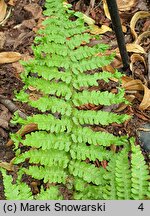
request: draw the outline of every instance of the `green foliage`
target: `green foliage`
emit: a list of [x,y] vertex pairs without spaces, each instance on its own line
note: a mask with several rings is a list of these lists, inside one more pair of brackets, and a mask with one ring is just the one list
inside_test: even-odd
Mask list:
[[148,167],[145,163],[144,158],[140,150],[140,147],[134,145],[134,141],[135,140],[131,139],[132,151],[133,152],[132,157],[131,163],[132,171],[132,175],[131,179],[132,183],[132,188],[131,190],[132,194],[132,198],[136,200],[143,199],[144,199],[147,194],[148,190],[149,184],[148,180],[150,180],[149,171],[148,172]]
[[33,198],[30,187],[26,184],[22,182],[16,182],[16,184],[13,184],[13,179],[11,175],[7,175],[5,170],[3,169],[0,170],[1,171],[3,176],[4,182],[3,180],[4,184],[4,188],[5,196],[7,199],[8,200],[32,200]]
[[[95,38],[84,24],[83,18],[81,13],[76,13],[69,9],[70,5],[63,6],[63,0],[47,0],[45,5],[47,9],[43,12],[48,17],[43,23],[43,28],[39,30],[38,34],[35,39],[35,43],[32,47],[34,54],[34,59],[27,62],[22,62],[25,69],[21,76],[25,86],[20,92],[16,94],[16,99],[37,108],[42,114],[30,116],[25,120],[21,118],[16,114],[13,119],[12,123],[22,124],[21,132],[25,126],[34,123],[37,125],[37,131],[27,134],[22,138],[20,133],[11,135],[15,145],[16,156],[12,162],[17,167],[16,176],[19,175],[16,181],[12,183],[13,178],[2,169],[5,195],[6,199],[35,199],[39,200],[54,199],[63,199],[59,191],[60,186],[66,187],[71,190],[73,199],[145,199],[150,198],[149,171],[139,146],[135,146],[134,141],[131,139],[131,146],[128,136],[123,134],[116,135],[107,130],[107,126],[114,126],[110,124],[121,124],[130,119],[130,116],[113,112],[108,112],[101,110],[102,107],[110,109],[108,106],[117,105],[121,103],[130,104],[124,97],[124,91],[120,86],[122,74],[117,71],[113,74],[106,71],[101,72],[101,67],[108,65],[113,60],[113,55],[106,55],[107,45],[101,44],[92,47],[88,47],[88,43]],[[30,187],[23,182],[23,174],[41,182],[41,188],[39,194],[32,195]],[[99,87],[99,79],[109,84],[110,79],[118,78],[118,87],[115,94],[111,91],[101,91]],[[112,152],[112,145],[117,148],[116,152]]]
[[50,188],[45,190],[42,188],[41,187],[40,195],[39,193],[36,197],[36,200],[62,200],[63,198],[61,194],[60,196],[59,188],[55,186],[56,187],[52,186]]

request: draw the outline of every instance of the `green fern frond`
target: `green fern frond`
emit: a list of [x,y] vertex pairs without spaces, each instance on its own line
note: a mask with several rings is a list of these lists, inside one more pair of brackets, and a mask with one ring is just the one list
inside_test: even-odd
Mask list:
[[113,104],[126,103],[128,103],[127,102],[124,97],[124,90],[122,89],[120,89],[118,94],[109,93],[108,91],[103,92],[95,91],[90,91],[92,92],[85,90],[81,92],[77,93],[76,92],[73,96],[73,102],[75,106],[79,106],[81,105],[90,103],[96,105],[104,105],[109,106]]
[[33,73],[37,74],[36,73],[40,76],[47,80],[53,80],[53,79],[57,80],[61,80],[68,84],[69,83],[70,83],[72,78],[70,72],[65,71],[65,74],[63,71],[59,71],[57,67],[51,68],[51,69],[48,67],[47,66],[35,65],[31,70],[31,67],[29,71],[33,71],[31,72]]
[[98,186],[86,184],[88,183],[79,178],[75,178],[74,184],[75,190],[76,191],[73,195],[74,199],[79,200],[96,200],[103,199],[102,192],[102,186]]
[[105,173],[103,177],[104,177],[106,184],[103,188],[103,199],[108,200],[117,200],[117,190],[116,173],[116,169],[115,171],[116,163],[116,155],[113,156],[115,157],[112,157],[108,164],[107,169],[106,167],[107,171],[106,173]]
[[71,104],[67,101],[65,101],[62,99],[54,97],[50,97],[52,98],[50,100],[48,96],[44,96],[34,101],[35,100],[30,100],[29,95],[23,91],[20,91],[20,92],[16,94],[16,98],[19,102],[20,101],[27,103],[33,107],[37,108],[43,112],[49,110],[53,113],[55,113],[57,112],[63,115],[66,114],[66,116],[70,116],[71,114],[72,109]]
[[3,169],[0,170],[2,172],[4,188],[5,196],[7,200],[32,200],[33,198],[31,190],[28,185],[23,182],[16,182],[16,184],[12,183],[13,181],[13,179],[11,175],[7,175],[5,170]]
[[145,162],[144,157],[142,154],[141,149],[140,151],[140,146],[135,146],[134,142],[134,138],[131,138],[130,141],[131,142],[132,154],[131,162],[132,178],[131,177],[132,184],[131,195],[134,200],[144,199],[147,194],[148,189],[149,185],[148,180],[150,180],[150,176],[149,174],[148,167]]
[[96,56],[89,58],[81,60],[79,64],[79,62],[75,63],[72,64],[72,69],[73,73],[78,74],[78,73],[82,73],[88,70],[94,70],[94,69],[102,67],[107,65],[110,64],[111,60],[112,61],[114,57],[113,55],[111,56],[100,56],[102,57]]
[[91,145],[87,147],[85,144],[73,144],[70,148],[70,152],[71,156],[73,159],[82,160],[86,160],[87,158],[91,160],[89,161],[95,161],[97,158],[99,161],[108,160],[113,156],[113,153],[109,151],[108,151],[101,146],[95,146]]
[[67,176],[66,170],[65,172],[62,168],[63,167],[58,167],[54,166],[50,167],[45,167],[39,166],[41,167],[35,166],[30,166],[29,169],[24,169],[24,172],[29,175],[30,175],[34,178],[40,180],[42,180],[43,178],[44,183],[50,182],[51,183],[61,183],[65,184]]
[[[97,125],[101,124],[102,125],[109,125],[111,123],[115,122],[119,124],[120,124],[130,119],[130,116],[128,115],[120,115],[113,113],[102,111],[97,111],[89,110],[85,111],[79,110],[81,111],[76,110],[74,112],[73,110],[74,117],[73,115],[73,120],[75,124],[79,124],[84,125],[84,124]],[[102,117],[103,115],[103,119]]]
[[39,194],[37,195],[36,195],[35,199],[38,200],[62,200],[63,198],[61,194],[60,196],[60,192],[57,186],[49,186],[51,187],[45,190],[44,190],[43,186],[41,189]]
[[48,94],[54,95],[57,94],[55,95],[59,97],[61,96],[65,97],[66,100],[69,100],[72,94],[68,85],[62,82],[63,83],[59,82],[60,83],[52,82],[53,81],[50,82],[47,80],[42,79],[38,78],[31,77],[27,79],[27,83],[30,87],[30,85],[34,87],[38,90],[42,91],[43,93]]
[[14,123],[18,123],[24,125],[32,123],[34,123],[38,125],[38,129],[40,130],[44,130],[48,131],[55,132],[57,133],[66,131],[68,134],[71,131],[72,127],[72,122],[69,118],[65,117],[60,120],[61,119],[57,119],[52,115],[51,114],[45,115],[41,114],[37,114],[37,115],[30,116],[25,120],[20,118],[20,117],[13,120],[12,122]]
[[79,127],[75,129],[73,129],[73,133],[71,135],[73,142],[78,143],[84,143],[88,142],[89,144],[96,145],[109,146],[113,144],[118,145],[124,145],[128,143],[127,138],[126,136],[118,137],[106,132],[95,132],[91,130],[92,129],[86,127],[82,128],[83,127]]
[[88,58],[99,53],[101,53],[108,49],[108,46],[103,44],[99,44],[93,47],[84,46],[80,46],[78,49],[74,50],[73,51],[69,53],[69,57],[70,55],[71,60],[76,62],[85,58]]
[[89,183],[91,182],[97,185],[103,185],[104,183],[103,174],[104,176],[105,170],[102,168],[97,168],[93,165],[85,163],[86,162],[74,161],[72,160],[69,165],[69,170],[70,174],[74,175],[75,177],[79,176],[77,177],[83,178],[83,180],[87,181]]
[[76,77],[73,80],[73,86],[77,89],[81,89],[79,88],[83,87],[98,86],[98,82],[96,81],[100,80],[104,80],[105,82],[109,82],[109,79],[112,78],[119,78],[119,79],[121,78],[121,74],[116,71],[116,73],[114,74],[112,74],[106,71],[100,73],[96,73],[92,75],[84,74],[80,74]]
[[118,199],[127,200],[131,199],[131,171],[129,162],[128,157],[128,152],[126,148],[125,148],[117,155],[115,172],[116,178],[116,182],[117,186],[116,187],[117,191],[117,195]]
[[[33,149],[35,150],[30,150],[20,155],[14,160],[14,164],[18,164],[24,161],[28,158],[29,158],[29,162],[31,163],[44,165],[49,167],[50,166],[58,166],[64,168],[66,168],[68,164],[70,159],[68,154],[63,151],[54,150],[54,149],[50,151],[51,150]],[[49,154],[51,155],[49,158]]]
[[66,134],[57,134],[57,135],[45,132],[46,131],[36,131],[26,135],[24,140],[21,140],[21,143],[25,146],[31,146],[35,148],[42,148],[43,150],[54,149],[63,150],[67,152],[70,150],[70,147],[72,143],[71,137]]

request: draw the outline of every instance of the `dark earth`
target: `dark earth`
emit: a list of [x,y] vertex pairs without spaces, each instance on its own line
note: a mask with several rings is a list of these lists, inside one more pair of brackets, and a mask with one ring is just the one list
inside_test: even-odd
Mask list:
[[[44,6],[45,0],[13,0],[14,6],[11,7],[8,3],[7,11],[11,8],[11,13],[5,24],[0,26],[0,52],[6,52],[11,51],[21,53],[23,60],[33,56],[31,48],[34,38],[43,18],[42,13]],[[9,162],[14,157],[13,146],[7,147],[6,144],[10,138],[9,135],[19,130],[19,125],[13,125],[10,121],[13,115],[9,108],[2,102],[1,97],[10,100],[17,108],[25,114],[30,115],[35,114],[39,111],[30,107],[26,104],[14,101],[15,96],[14,91],[19,91],[23,86],[20,76],[22,69],[18,62],[14,62],[16,63],[0,64],[0,161]],[[126,113],[132,115],[132,120],[123,124],[124,125],[113,124],[102,129],[115,134],[116,135],[122,134],[127,134],[130,136],[134,136],[138,145],[140,144],[147,163],[149,163],[148,157],[148,153],[137,135],[137,128],[142,127],[146,123],[149,127],[150,121],[150,107],[143,111],[139,109],[142,94],[136,93],[135,98],[131,106],[128,106],[119,113]],[[103,8],[103,4],[99,1],[79,0],[68,0],[68,2],[72,4],[72,9],[83,12],[87,15],[94,19],[99,28],[103,23],[112,27],[111,21],[107,18],[105,16]],[[148,37],[143,40],[142,45],[147,54],[144,56],[147,66],[146,70],[142,62],[138,61],[134,64],[133,75],[135,79],[139,79],[150,88],[150,72],[148,68],[148,53],[150,50],[150,37]],[[148,11],[150,6],[149,1],[143,1],[139,0],[137,5],[129,12],[125,11],[120,15],[124,18],[124,22],[127,28],[125,35],[125,41],[132,44],[132,37],[129,25],[131,18],[137,11],[142,10]],[[109,44],[111,48],[116,48],[117,44],[114,32],[107,32],[102,35],[101,40],[105,43]],[[136,29],[137,32],[142,32],[149,29],[150,21],[147,19],[142,19],[137,22]],[[112,81],[108,85],[103,82],[99,82],[99,89],[104,90],[115,90],[116,83]],[[0,174],[0,200],[6,199],[4,198],[2,178]],[[61,191],[66,199],[69,199],[70,195],[63,186]],[[25,175],[24,179],[29,185],[32,181],[32,179],[27,179]],[[90,2],[94,2],[94,7],[90,9]],[[36,187],[40,186],[40,181],[36,181]],[[101,130],[101,128],[97,127],[94,130]],[[33,7],[37,11],[32,11]],[[15,179],[15,173],[12,174]],[[109,110],[113,110],[112,106]],[[4,1],[7,3],[10,1]],[[1,39],[2,35],[4,39]],[[94,110],[94,107],[90,108]],[[150,132],[148,134],[150,138]]]

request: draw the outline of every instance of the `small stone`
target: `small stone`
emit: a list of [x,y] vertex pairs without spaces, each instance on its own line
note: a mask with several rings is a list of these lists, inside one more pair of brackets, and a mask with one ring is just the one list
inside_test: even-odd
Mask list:
[[139,138],[140,144],[141,142],[141,147],[145,150],[149,152],[150,152],[150,124],[146,123],[147,124],[142,125],[137,132],[137,134]]

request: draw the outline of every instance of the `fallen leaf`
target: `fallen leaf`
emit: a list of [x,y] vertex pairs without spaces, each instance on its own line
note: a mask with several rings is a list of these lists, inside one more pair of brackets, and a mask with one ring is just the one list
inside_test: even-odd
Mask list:
[[[120,68],[124,65],[122,65],[122,60],[120,54],[118,53],[116,53],[115,57],[112,63],[110,64],[115,68]],[[119,50],[117,51],[119,52]]]
[[146,18],[150,16],[150,13],[146,11],[139,11],[135,13],[130,22],[130,26],[131,32],[135,40],[136,40],[138,36],[136,32],[135,33],[135,28],[136,24],[139,19]]
[[15,5],[14,0],[9,0],[8,4],[12,6],[14,6]]
[[88,24],[88,25],[92,25],[95,24],[95,20],[91,18],[85,14],[83,14],[83,16],[84,22]]
[[[19,63],[21,62],[14,62],[13,64],[12,62],[12,66],[16,69],[16,74],[20,74],[21,73],[24,71],[24,67]],[[20,77],[17,75],[18,79]]]
[[24,20],[21,25],[22,26],[23,26],[29,29],[33,29],[36,25],[36,23],[34,19],[27,19],[29,20]]
[[143,84],[144,92],[144,96],[142,101],[139,107],[142,111],[143,110],[147,109],[150,105],[150,89],[149,89],[144,85]]
[[122,80],[123,84],[122,87],[126,89],[125,90],[131,91],[135,90],[140,91],[144,91],[144,95],[142,100],[139,106],[139,109],[144,110],[146,110],[149,106],[150,108],[150,89],[146,88],[148,87],[144,85],[141,81],[142,80],[135,80],[131,78],[124,76],[123,78],[122,76]]
[[138,44],[130,43],[131,44],[127,44],[126,47],[128,52],[141,53],[145,54],[145,52],[143,48],[139,45]]
[[1,52],[0,55],[0,64],[10,63],[20,60],[21,56],[21,54],[17,52]]
[[140,44],[143,39],[143,38],[150,37],[150,31],[146,31],[144,32],[138,36],[138,37],[135,42],[136,44]]
[[128,11],[132,9],[137,3],[137,0],[116,0],[119,11]]
[[35,91],[37,89],[35,87],[31,86],[30,86],[27,88],[31,91]]
[[[26,125],[15,133],[18,134],[22,137],[26,134],[34,131],[38,130],[38,125],[34,123],[29,123],[31,124]],[[10,146],[13,145],[14,141],[13,143],[13,140],[10,139],[7,143],[6,146]]]
[[11,164],[13,163],[1,162],[0,164],[0,168],[1,167],[9,171],[14,171],[15,170],[13,165]]
[[147,66],[145,61],[144,57],[139,54],[133,53],[135,54],[132,54],[130,58],[131,60],[130,66],[130,70],[133,71],[133,64],[138,61],[140,61],[144,64],[145,70]]
[[143,90],[143,85],[141,81],[141,80],[136,79],[135,81],[134,79],[130,81],[124,84],[123,83],[123,88],[125,88],[125,90],[131,90],[129,91],[138,90]]
[[99,27],[95,25],[91,25],[91,28],[90,33],[96,35],[103,34],[109,31],[110,32],[113,30],[109,27],[105,25],[103,25],[100,27]]
[[27,5],[24,7],[25,10],[31,13],[34,18],[35,19],[39,19],[41,17],[42,13],[42,8],[36,3],[31,3]]
[[27,32],[22,32],[17,39],[17,41],[16,39],[13,45],[13,47],[15,50],[18,46],[23,45],[27,42],[29,38],[30,38],[35,34],[31,31]]
[[114,67],[111,66],[111,65],[107,65],[103,67],[102,68],[103,71],[107,71],[113,74],[115,73],[115,71]]
[[[128,43],[130,44],[126,44],[126,46],[127,52],[140,53],[145,54],[145,50],[138,44],[132,43]],[[116,48],[115,50],[118,54],[119,52],[119,48]]]
[[31,93],[30,92],[29,99],[32,101],[37,101],[41,96],[37,94]]
[[[117,109],[116,108],[115,112],[119,112],[124,110],[128,105],[123,103],[121,103]],[[136,98],[135,97],[134,95],[125,95],[125,98],[130,102],[134,102],[132,101]]]
[[[16,77],[20,78],[19,77],[18,74],[19,74],[24,71],[24,68],[20,62],[15,62],[11,64],[13,65],[12,66],[16,69]],[[33,57],[29,56],[29,54],[22,54],[21,56],[21,60],[26,61],[33,59],[31,58]]]
[[7,5],[4,0],[0,0],[0,22],[4,20],[2,19],[4,19],[6,15]]
[[103,6],[104,12],[106,17],[111,20],[111,19],[108,7],[106,0],[103,0]]

